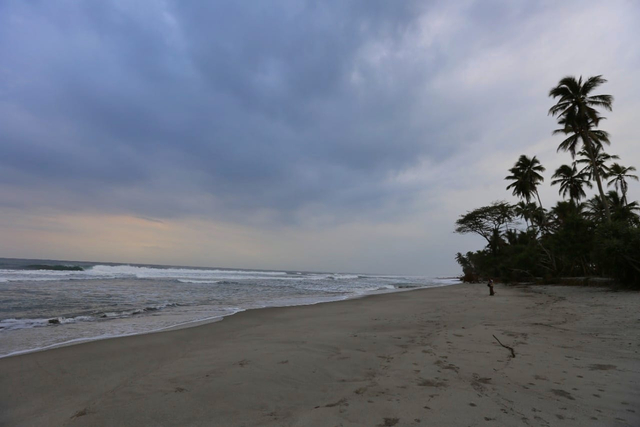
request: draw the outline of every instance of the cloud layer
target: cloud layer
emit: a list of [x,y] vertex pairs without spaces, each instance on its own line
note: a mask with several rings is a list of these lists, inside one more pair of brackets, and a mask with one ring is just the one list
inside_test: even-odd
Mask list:
[[[230,264],[251,267],[366,270],[436,274],[454,273],[453,253],[479,245],[477,241],[450,235],[456,215],[496,198],[508,198],[502,179],[519,154],[537,155],[550,170],[569,160],[553,153],[558,142],[549,135],[555,124],[545,113],[551,104],[546,92],[564,75],[602,74],[611,81],[603,89],[617,98],[606,126],[614,138],[612,149],[628,165],[640,158],[633,121],[640,93],[635,74],[640,67],[637,23],[640,9],[634,2],[483,2],[287,1],[251,5],[240,2],[121,1],[87,2],[8,1],[0,4],[0,203],[4,227],[14,233],[17,246],[0,246],[0,256],[28,256],[38,244],[21,242],[22,227],[45,223],[44,216],[53,216],[79,234],[76,249],[68,248],[59,255],[80,258],[83,237],[67,220],[73,214],[109,222],[118,231],[123,223],[104,219],[125,217],[159,221],[176,230],[195,226],[243,230],[247,235],[231,254],[208,257],[180,249],[163,255],[143,250],[130,261]],[[196,248],[220,249],[210,238],[194,243]],[[165,243],[166,251],[186,246],[174,237]],[[542,193],[550,203],[559,197],[551,187]],[[246,252],[255,247],[265,248],[248,262]],[[343,249],[334,254],[338,246],[351,248],[349,263]],[[117,241],[105,257],[115,257]],[[70,233],[58,230],[56,236],[62,240]],[[631,198],[640,194],[632,184]],[[86,234],[85,245],[96,244]]]

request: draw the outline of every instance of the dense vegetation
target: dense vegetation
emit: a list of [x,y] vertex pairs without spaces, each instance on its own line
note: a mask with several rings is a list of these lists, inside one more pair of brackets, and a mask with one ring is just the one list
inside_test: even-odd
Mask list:
[[[562,277],[610,277],[620,283],[640,287],[640,206],[637,201],[627,201],[629,181],[638,180],[635,167],[618,164],[619,157],[605,152],[605,145],[610,145],[609,134],[598,127],[603,118],[599,110],[612,110],[613,97],[609,95],[593,95],[593,91],[606,81],[601,75],[585,79],[565,76],[548,94],[557,102],[549,109],[549,114],[557,118],[559,128],[554,134],[564,135],[557,151],[569,152],[573,163],[560,166],[552,176],[551,185],[558,186],[559,194],[563,199],[548,209],[544,208],[537,189],[545,181],[542,173],[546,170],[536,157],[521,155],[505,179],[510,182],[506,188],[521,200],[515,205],[500,201],[469,211],[456,221],[456,233],[476,233],[488,242],[484,249],[466,254],[457,253],[456,259],[462,268],[465,280],[475,281],[481,278],[494,277],[507,281],[551,280]],[[585,189],[594,187],[594,182],[598,193],[588,200]]]

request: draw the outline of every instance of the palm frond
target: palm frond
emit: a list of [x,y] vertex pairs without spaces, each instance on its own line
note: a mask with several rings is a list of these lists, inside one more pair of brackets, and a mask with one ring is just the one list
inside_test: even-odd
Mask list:
[[[589,78],[582,84],[580,92],[584,95],[588,95],[591,91],[602,84],[608,81],[601,76],[603,75],[597,75]],[[580,78],[582,79],[582,75]]]

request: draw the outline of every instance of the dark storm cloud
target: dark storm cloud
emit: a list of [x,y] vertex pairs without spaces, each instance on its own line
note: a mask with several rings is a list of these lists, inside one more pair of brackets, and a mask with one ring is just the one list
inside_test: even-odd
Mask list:
[[[393,190],[380,185],[391,175],[414,163],[423,155],[438,155],[422,134],[424,123],[411,123],[412,90],[424,80],[425,64],[411,58],[393,58],[404,37],[416,30],[416,20],[424,11],[412,2],[290,2],[246,3],[232,1],[211,3],[197,2],[5,2],[1,18],[2,89],[1,148],[2,182],[27,190],[42,189],[51,197],[23,200],[25,204],[58,202],[97,205],[104,209],[160,216],[205,212],[212,207],[181,203],[182,194],[202,193],[215,199],[216,215],[248,208],[275,210],[286,216],[306,204],[345,209],[379,205]],[[129,197],[121,198],[122,188],[129,192]]]
[[[273,220],[292,222],[303,212],[330,212],[350,218],[365,211],[392,216],[394,207],[409,201],[421,190],[417,184],[396,182],[393,178],[424,161],[440,163],[471,142],[483,140],[498,116],[506,121],[532,106],[521,90],[511,90],[521,83],[503,60],[526,43],[518,37],[528,29],[521,26],[525,15],[539,13],[529,2],[471,2],[461,6],[418,1],[281,1],[266,2],[103,1],[5,1],[0,4],[0,206],[96,209],[106,212],[165,218],[191,214],[240,219],[257,212]],[[495,46],[506,49],[477,54]],[[535,90],[544,95],[549,83]]]

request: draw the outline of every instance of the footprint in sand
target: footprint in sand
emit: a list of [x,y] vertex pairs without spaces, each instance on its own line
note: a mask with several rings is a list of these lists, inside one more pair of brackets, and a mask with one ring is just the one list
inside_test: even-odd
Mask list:
[[477,382],[483,384],[491,384],[492,378],[490,377],[481,377],[477,374],[474,374],[473,377],[475,382]]
[[601,370],[599,371],[613,370],[617,369],[617,365],[599,364],[591,364],[593,365],[589,365],[589,370],[594,371]]
[[434,380],[424,379],[420,379],[418,382],[418,386],[427,387],[447,387],[447,386],[446,382]]
[[323,406],[329,408],[339,406],[337,407],[345,406],[349,406],[349,404],[346,398],[343,398],[338,401],[333,403],[330,403]]
[[79,417],[84,416],[88,414],[88,412],[87,408],[85,408],[75,413],[71,418],[72,419],[78,418]]
[[367,388],[368,387],[360,387],[354,391],[355,394],[362,395],[366,392]]
[[442,369],[448,370],[452,370],[456,372],[456,373],[459,372],[459,367],[455,365],[450,363],[448,364],[442,363],[444,362],[437,360],[439,361],[434,362],[434,364],[438,366]]
[[558,396],[571,400],[575,400],[575,398],[568,392],[564,390],[558,389],[551,389],[551,392]]

